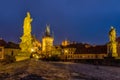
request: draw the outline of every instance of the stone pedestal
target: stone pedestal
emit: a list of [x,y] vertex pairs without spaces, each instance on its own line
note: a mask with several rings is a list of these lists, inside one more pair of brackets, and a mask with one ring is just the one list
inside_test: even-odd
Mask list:
[[27,52],[21,52],[16,56],[15,57],[16,61],[20,61],[28,59],[30,59],[30,56],[31,54]]
[[22,52],[31,52],[32,44],[32,39],[31,30],[32,32],[31,25],[32,19],[29,12],[28,11],[27,15],[24,20],[23,29],[23,34],[21,38],[20,37],[21,40],[20,45],[19,45],[21,49]]
[[107,51],[108,57],[112,58],[113,57],[118,57],[117,48],[117,42],[109,42],[107,45]]

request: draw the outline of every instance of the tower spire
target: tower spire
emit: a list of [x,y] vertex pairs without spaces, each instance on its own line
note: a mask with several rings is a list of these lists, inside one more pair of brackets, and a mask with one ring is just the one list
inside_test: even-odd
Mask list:
[[50,25],[46,24],[45,35],[46,36],[50,36]]

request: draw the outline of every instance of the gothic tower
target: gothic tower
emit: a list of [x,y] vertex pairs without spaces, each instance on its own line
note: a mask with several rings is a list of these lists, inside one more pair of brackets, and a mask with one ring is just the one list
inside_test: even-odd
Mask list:
[[54,38],[51,34],[50,29],[50,25],[46,25],[45,33],[44,34],[42,38],[42,52],[48,52],[52,50]]

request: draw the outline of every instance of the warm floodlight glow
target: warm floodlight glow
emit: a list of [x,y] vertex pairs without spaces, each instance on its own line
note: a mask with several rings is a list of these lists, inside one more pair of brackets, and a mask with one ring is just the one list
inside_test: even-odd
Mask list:
[[68,53],[68,50],[65,50],[65,53]]
[[24,20],[23,29],[23,36],[21,38],[22,42],[21,40],[20,47],[22,52],[31,52],[32,42],[31,29],[31,24],[32,20],[30,16],[30,13],[28,11],[27,15]]
[[54,38],[50,35],[50,26],[46,25],[48,26],[46,26],[45,35],[42,39],[42,51],[44,52],[51,51],[52,50]]
[[112,26],[109,32],[109,37],[108,50],[108,55],[114,57],[118,57],[117,51],[117,47],[116,36],[116,31],[114,27]]
[[31,51],[32,52],[36,51],[32,48]]

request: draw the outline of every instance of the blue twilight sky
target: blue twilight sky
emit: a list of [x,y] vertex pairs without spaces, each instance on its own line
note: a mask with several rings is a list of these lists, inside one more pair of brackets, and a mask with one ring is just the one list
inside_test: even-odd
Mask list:
[[42,34],[44,31],[46,24],[50,24],[52,31],[54,32],[55,42],[57,44],[61,43],[61,41],[67,38],[68,40],[72,41],[81,42],[85,42],[93,44],[105,44],[108,40],[108,32],[110,28],[111,25],[115,27],[117,30],[117,36],[120,36],[120,0],[0,0],[0,37],[6,40],[7,41],[13,41],[19,43],[20,41],[20,36],[22,35],[22,31],[23,21],[27,11],[30,11],[31,15],[32,19],[33,17],[32,28],[32,34],[36,35],[37,38],[41,41]]

